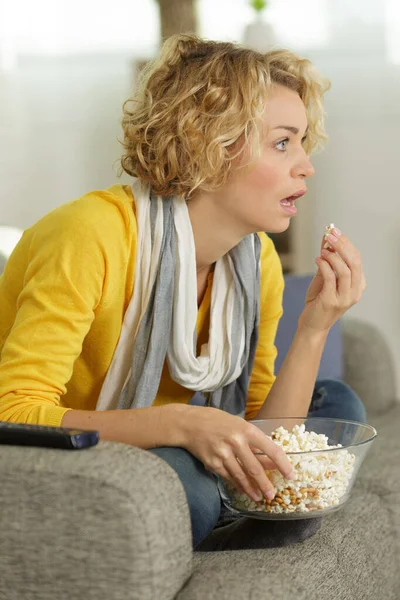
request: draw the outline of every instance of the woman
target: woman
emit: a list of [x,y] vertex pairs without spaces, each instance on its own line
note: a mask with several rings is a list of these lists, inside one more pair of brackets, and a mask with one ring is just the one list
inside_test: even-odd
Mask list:
[[[314,172],[308,155],[324,141],[322,97],[329,84],[314,71],[311,64],[288,51],[276,51],[263,55],[233,44],[201,40],[193,35],[175,35],[166,41],[158,58],[144,73],[131,107],[124,105],[122,168],[134,178],[132,187],[116,185],[104,191],[95,191],[54,210],[25,232],[9,260],[0,284],[0,420],[99,430],[102,440],[115,440],[153,451],[175,468],[184,486],[190,508],[194,547],[214,528],[222,510],[215,474],[222,475],[253,498],[273,497],[275,491],[264,470],[272,466],[291,478],[291,466],[284,452],[248,420],[309,414],[365,420],[365,410],[356,395],[340,381],[314,384],[329,328],[361,297],[365,284],[360,254],[348,237],[336,230],[316,261],[318,269],[308,291],[295,338],[277,378],[272,372],[276,353],[274,338],[282,311],[283,275],[273,243],[264,232],[283,232],[289,225],[295,200],[306,192],[306,181]],[[192,398],[198,391],[208,406],[194,405]],[[257,457],[253,451],[260,450],[267,456]]]

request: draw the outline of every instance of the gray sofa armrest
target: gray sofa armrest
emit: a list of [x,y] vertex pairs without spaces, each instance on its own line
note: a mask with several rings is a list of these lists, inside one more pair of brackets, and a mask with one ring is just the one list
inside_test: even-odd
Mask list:
[[192,572],[192,544],[190,518],[184,490],[176,474],[168,464],[151,453],[120,443],[100,442],[96,447],[79,451],[11,446],[0,446],[0,595],[3,600],[46,600],[80,598],[91,600],[169,600],[174,598]]
[[395,404],[397,397],[395,369],[392,353],[384,337],[377,327],[370,323],[357,319],[346,317],[340,320],[343,337],[344,369],[344,380],[358,395],[364,403],[369,414],[378,415],[387,411]]

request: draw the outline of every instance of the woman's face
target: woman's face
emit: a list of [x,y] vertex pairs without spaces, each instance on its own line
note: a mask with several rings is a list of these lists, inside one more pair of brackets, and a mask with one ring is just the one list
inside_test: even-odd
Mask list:
[[[268,102],[264,112],[266,133],[262,141],[262,155],[251,167],[233,170],[224,186],[217,191],[219,208],[226,210],[238,229],[242,229],[243,234],[259,231],[275,233],[285,231],[290,224],[291,213],[280,203],[283,199],[306,190],[306,178],[311,177],[315,171],[303,147],[304,138],[307,128],[307,119],[305,107],[299,95],[292,90],[281,86],[276,86],[275,90]],[[240,164],[246,164],[248,157],[242,156]],[[300,202],[304,200],[300,198],[295,202]]]

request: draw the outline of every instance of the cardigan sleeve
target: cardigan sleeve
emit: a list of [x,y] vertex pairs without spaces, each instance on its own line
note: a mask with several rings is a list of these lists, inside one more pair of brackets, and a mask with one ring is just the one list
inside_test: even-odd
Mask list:
[[[59,426],[68,408],[62,406],[61,400],[73,372],[74,363],[82,350],[82,345],[95,317],[96,308],[101,299],[106,267],[106,230],[112,229],[113,219],[112,209],[100,209],[100,214],[93,215],[93,209],[71,205],[49,214],[26,232],[10,258],[0,284],[3,288],[1,296],[9,299],[8,305],[13,315],[10,329],[3,342],[0,364],[0,420],[27,423]],[[9,290],[13,287],[15,273],[21,273],[17,296],[11,298]]]

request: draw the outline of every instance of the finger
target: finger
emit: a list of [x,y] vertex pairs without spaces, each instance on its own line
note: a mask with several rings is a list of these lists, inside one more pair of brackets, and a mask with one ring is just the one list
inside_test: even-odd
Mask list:
[[328,238],[324,235],[322,238],[321,244],[320,247],[320,252],[324,249],[332,249],[333,251],[333,247],[332,247],[327,239]]
[[321,250],[324,249],[330,249],[328,248],[334,249],[334,242],[338,239],[343,235],[341,231],[338,229],[334,227],[332,227],[332,229],[327,230],[327,227],[322,238]]
[[235,456],[232,456],[224,462],[224,466],[229,476],[234,483],[234,486],[241,490],[256,502],[260,502],[262,499],[262,494],[260,490],[245,472],[241,465],[238,461]]
[[[208,467],[204,464],[205,469],[211,473],[219,476],[228,481],[231,485],[237,489],[242,493],[247,493],[239,483],[238,481],[234,479],[224,466],[222,462],[218,461],[218,465],[216,464]],[[254,488],[254,490],[257,496],[257,501],[259,500],[260,492],[258,489]],[[227,451],[225,461],[231,454],[231,452]]]
[[251,447],[252,452],[253,452],[257,459],[265,470],[272,470],[276,468],[274,463],[268,456],[263,453],[262,453],[260,449],[254,448]]
[[[347,304],[350,306],[359,301],[366,288],[366,282],[361,262],[354,266],[353,270],[349,270],[350,276],[349,289],[348,291],[349,295],[347,299]],[[321,253],[324,259],[326,259],[332,267],[337,270],[340,263],[335,262],[339,256],[330,252],[327,255],[324,249]],[[345,281],[346,274],[343,272],[340,280],[338,280],[338,291],[341,295],[346,293],[345,286],[341,286]]]
[[328,234],[331,233],[333,234],[333,229],[335,229],[334,225],[332,223],[330,226],[325,228],[325,231],[323,236],[322,237],[321,247],[320,250],[327,248],[327,249],[332,248],[327,238]]
[[245,473],[250,479],[253,482],[266,498],[271,499],[275,496],[276,492],[273,485],[266,475],[266,471],[248,447],[243,447],[238,458]]
[[274,468],[277,468],[286,479],[291,479],[293,474],[293,468],[285,452],[274,442],[259,429],[256,426],[249,423],[250,427],[250,439],[251,445],[261,449],[261,451],[271,459],[274,464]]
[[329,295],[333,294],[337,295],[337,281],[336,276],[331,266],[328,261],[324,258],[317,257],[315,261],[319,268],[321,272],[322,276],[324,280],[323,287],[321,293]]
[[321,255],[322,253],[323,258],[327,260],[337,276],[337,290],[339,294],[342,298],[351,298],[352,276],[350,268],[345,263],[340,256],[331,252],[327,250],[322,250]]
[[349,268],[352,276],[352,287],[358,288],[362,280],[363,273],[362,270],[362,263],[360,254],[356,247],[351,243],[348,237],[341,233],[339,236],[333,235],[326,236],[326,242],[331,249],[338,254]]
[[[228,482],[236,489],[240,492],[242,493],[246,493],[242,486],[234,479],[232,478],[230,474],[225,468],[226,467],[221,467],[219,471],[218,475]],[[258,501],[260,493],[257,489],[257,501]]]

